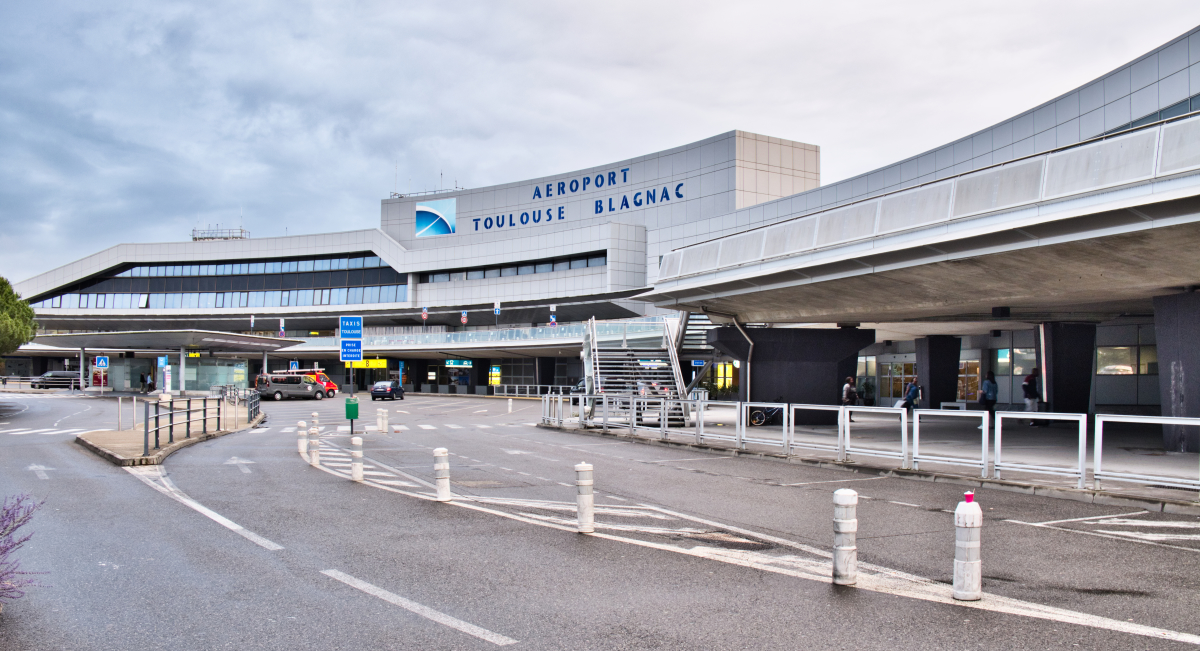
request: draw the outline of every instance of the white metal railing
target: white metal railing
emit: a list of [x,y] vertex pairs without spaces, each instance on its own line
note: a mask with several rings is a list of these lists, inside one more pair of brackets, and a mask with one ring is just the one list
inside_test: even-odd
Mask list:
[[[1157,485],[1196,490],[1200,490],[1200,467],[1193,475],[1194,479],[1169,475],[1156,475],[1141,473],[1104,470],[1102,463],[1104,428],[1107,423],[1138,423],[1183,426],[1200,426],[1200,418],[1134,416],[1101,414],[1096,414],[1095,419],[1095,435],[1093,461],[1094,488],[1099,491],[1102,480],[1116,480],[1151,485]],[[1046,415],[1038,413],[1036,417],[1041,418]]]
[[491,385],[494,390],[494,395],[500,396],[529,397],[543,395],[569,395],[576,385]]
[[13,376],[0,376],[0,389],[14,388],[47,389],[65,389],[76,390],[80,389],[80,377]]
[[[883,407],[845,406],[841,408],[843,412],[842,423],[843,441],[841,461],[848,461],[852,455],[870,456],[900,460],[902,469],[910,469],[910,459],[908,453],[908,410],[902,407]],[[855,446],[853,442],[851,416],[858,413],[866,413],[889,414],[898,416],[900,427],[900,452],[884,449]]]
[[[788,438],[791,409],[787,403],[747,402],[738,402],[739,413],[738,442],[739,449],[745,449],[746,443],[753,443],[771,446],[778,446],[788,451]],[[764,426],[776,416],[779,416],[782,424],[779,440],[758,435],[751,435],[748,429],[751,426],[755,427]],[[757,411],[764,420],[760,423],[751,422]]]
[[995,423],[993,470],[993,477],[1000,480],[1002,471],[1008,470],[1075,477],[1077,481],[1077,488],[1085,489],[1087,466],[1086,455],[1088,414],[1073,413],[1037,412],[1036,420],[1055,420],[1076,422],[1078,426],[1078,443],[1076,463],[1075,467],[1056,466],[1003,461],[1003,423],[1006,419],[1011,420],[1031,419],[1031,412],[995,412]]
[[[838,459],[842,460],[845,454],[843,433],[844,427],[845,410],[842,406],[832,405],[790,404],[787,409],[788,415],[787,435],[788,441],[787,454],[791,454],[795,448],[816,450],[835,453]],[[796,430],[796,411],[830,411],[837,412],[837,426],[835,440],[832,444],[819,441],[814,441],[798,437]],[[806,435],[813,435],[813,432],[805,432]]]
[[[990,419],[988,411],[971,411],[963,410],[949,411],[926,409],[916,409],[913,413],[912,446],[912,469],[918,469],[921,460],[952,465],[959,465],[981,468],[981,478],[988,478],[988,468]],[[920,455],[920,425],[922,416],[932,416],[975,419],[981,419],[981,456],[978,462],[968,458],[930,454]]]

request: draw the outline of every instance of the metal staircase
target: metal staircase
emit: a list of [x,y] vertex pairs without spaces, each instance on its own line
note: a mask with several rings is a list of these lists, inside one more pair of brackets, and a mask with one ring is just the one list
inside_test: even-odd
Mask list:
[[680,396],[683,385],[677,353],[673,345],[672,335],[665,319],[656,318],[630,321],[604,322],[590,321],[584,339],[584,366],[590,380],[589,394],[635,395],[676,398]]

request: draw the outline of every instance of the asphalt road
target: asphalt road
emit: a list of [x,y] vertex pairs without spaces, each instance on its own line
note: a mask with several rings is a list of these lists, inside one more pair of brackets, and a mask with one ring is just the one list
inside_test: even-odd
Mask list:
[[[535,649],[990,648],[1190,648],[1200,641],[1196,617],[1200,518],[982,490],[985,599],[973,608],[949,602],[954,541],[952,511],[962,495],[959,487],[659,446],[533,427],[540,405],[519,400],[510,415],[503,400],[411,396],[403,402],[362,403],[363,425],[373,425],[375,408],[391,409],[390,430],[365,432],[368,483],[349,482],[342,401],[267,403],[265,427],[206,442],[178,452],[161,467],[132,473],[103,462],[72,442],[71,428],[115,427],[115,403],[109,400],[0,394],[0,495],[29,492],[45,502],[19,560],[44,583],[0,614],[0,649],[484,649],[504,645]],[[827,551],[832,541],[832,491],[844,486],[858,490],[860,586],[848,589],[829,584]],[[574,463],[595,465],[597,535],[573,533]],[[323,428],[321,469],[312,467],[297,452],[295,424],[315,411]],[[455,502],[446,505],[429,499],[434,447],[449,448]]]

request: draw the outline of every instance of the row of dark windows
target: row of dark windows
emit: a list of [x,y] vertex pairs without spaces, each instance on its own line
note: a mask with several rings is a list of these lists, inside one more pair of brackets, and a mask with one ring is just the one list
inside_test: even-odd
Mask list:
[[549,272],[590,267],[606,266],[606,252],[601,251],[567,258],[556,258],[514,263],[502,266],[423,273],[418,276],[418,283],[444,282],[493,278]]
[[201,277],[109,278],[77,290],[92,293],[141,293],[253,291],[369,286],[385,284],[407,284],[407,274],[402,274],[389,267],[382,268],[302,273]]
[[262,274],[349,270],[382,267],[388,267],[379,257],[368,253],[318,257],[314,258],[255,262],[238,262],[203,264],[155,265],[137,265],[116,275],[120,277],[156,277],[254,275]]
[[1181,116],[1193,112],[1200,111],[1200,94],[1156,112],[1147,115],[1131,122],[1108,131],[1103,135],[1109,135],[1151,124],[1159,121]]

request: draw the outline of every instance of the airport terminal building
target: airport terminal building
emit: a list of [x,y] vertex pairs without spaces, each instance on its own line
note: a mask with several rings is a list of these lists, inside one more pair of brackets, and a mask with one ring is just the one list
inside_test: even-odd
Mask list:
[[[195,328],[305,340],[269,358],[270,369],[293,359],[335,368],[337,316],[361,313],[367,329],[366,350],[415,387],[573,384],[581,375],[578,324],[588,320],[672,318],[682,359],[715,359],[712,376],[754,398],[833,403],[840,376],[855,375],[872,387],[872,399],[888,403],[914,378],[927,388],[927,404],[976,400],[980,378],[993,371],[1001,384],[1001,403],[1018,402],[1021,380],[1037,366],[1047,402],[1055,410],[1102,410],[1200,416],[1200,383],[1200,359],[1190,348],[1200,321],[1200,199],[1200,30],[1193,30],[1126,65],[996,125],[877,170],[822,186],[819,146],[739,131],[597,167],[501,185],[383,199],[377,229],[284,237],[196,237],[191,242],[117,245],[16,284],[48,333]],[[68,359],[39,340],[7,361],[38,373]],[[727,323],[688,345],[689,332]],[[263,364],[257,356],[242,356],[249,374]]]

